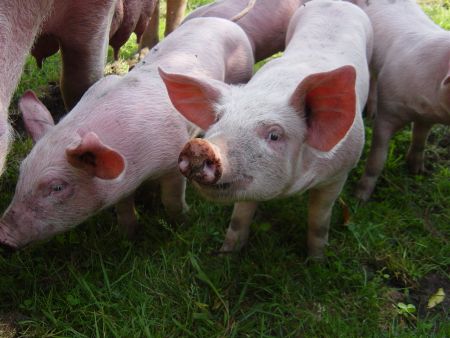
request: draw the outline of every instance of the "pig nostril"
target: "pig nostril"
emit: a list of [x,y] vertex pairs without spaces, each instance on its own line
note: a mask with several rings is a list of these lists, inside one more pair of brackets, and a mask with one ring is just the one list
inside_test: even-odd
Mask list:
[[188,171],[190,163],[188,159],[184,157],[180,157],[179,162],[179,167],[181,172],[183,173]]
[[210,167],[214,165],[213,161],[209,159],[208,158],[205,162],[205,165],[208,167]]

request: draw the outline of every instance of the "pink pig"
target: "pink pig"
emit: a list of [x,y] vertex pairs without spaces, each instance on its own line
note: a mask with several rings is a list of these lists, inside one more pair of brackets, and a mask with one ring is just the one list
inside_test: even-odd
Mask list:
[[375,116],[372,143],[364,174],[358,185],[357,196],[363,200],[368,200],[371,195],[385,162],[391,137],[400,129],[413,121],[413,130],[412,141],[406,158],[410,171],[416,174],[424,171],[424,150],[427,136],[434,123],[450,124],[450,33],[433,23],[414,1],[406,0],[388,1],[390,0],[364,1],[355,1],[368,15],[374,27],[374,53],[371,67],[374,74],[371,88],[369,112]]
[[257,206],[257,202],[309,191],[308,242],[309,256],[321,257],[327,241],[332,206],[340,193],[349,172],[358,161],[364,142],[364,131],[361,114],[367,98],[369,86],[368,61],[371,55],[372,29],[369,20],[362,10],[349,3],[317,0],[304,4],[292,17],[287,34],[287,47],[283,56],[267,62],[245,86],[230,86],[191,76],[161,72],[173,104],[186,118],[207,131],[204,139],[194,139],[186,144],[179,158],[179,167],[182,173],[194,182],[204,196],[217,201],[237,201],[221,252],[239,250],[247,241],[251,221]]
[[281,1],[267,0],[224,0],[203,6],[190,13],[183,22],[186,22],[193,18],[200,17],[220,17],[231,20],[239,24],[248,35],[252,45],[256,61],[262,60],[285,48],[285,38],[290,18],[294,13],[297,8],[305,2],[304,0],[285,0]]
[[46,239],[73,227],[100,210],[117,203],[118,218],[125,231],[132,233],[136,222],[133,206],[133,191],[146,180],[160,180],[163,203],[170,214],[175,215],[185,211],[184,190],[185,182],[177,167],[178,154],[189,139],[192,126],[173,108],[157,69],[161,67],[169,71],[193,75],[220,84],[224,81],[230,83],[246,82],[251,76],[254,62],[251,47],[246,35],[239,26],[227,20],[216,18],[197,18],[177,29],[151,51],[144,60],[125,76],[109,76],[102,79],[89,89],[72,111],[55,126],[49,113],[31,92],[26,93],[19,102],[26,126],[36,143],[21,165],[19,178],[13,200],[0,221],[0,243],[10,248],[20,248],[31,242]]
[[0,78],[2,82],[0,89],[0,174],[3,170],[6,156],[11,139],[10,126],[8,122],[8,109],[11,98],[19,80],[26,57],[32,47],[33,54],[39,63],[47,56],[53,54],[61,47],[62,52],[63,66],[61,78],[61,84],[64,101],[68,108],[73,107],[87,89],[103,75],[109,29],[114,7],[114,0],[70,1],[38,0],[1,0],[0,5]]

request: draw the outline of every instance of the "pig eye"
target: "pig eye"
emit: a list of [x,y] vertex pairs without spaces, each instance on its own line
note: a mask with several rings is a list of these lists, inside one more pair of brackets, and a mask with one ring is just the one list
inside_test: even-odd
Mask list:
[[274,132],[270,132],[268,136],[268,139],[271,141],[275,141],[279,140],[279,136],[280,137],[278,133]]
[[61,183],[57,184],[53,184],[51,187],[52,192],[59,192],[61,191],[66,187]]

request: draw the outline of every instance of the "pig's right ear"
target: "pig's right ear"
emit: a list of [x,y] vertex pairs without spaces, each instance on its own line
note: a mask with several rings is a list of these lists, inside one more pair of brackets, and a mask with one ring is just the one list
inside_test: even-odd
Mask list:
[[27,90],[23,95],[19,101],[19,108],[22,114],[25,127],[27,131],[30,135],[35,143],[49,130],[54,126],[54,122],[52,116],[48,110],[37,97],[33,91]]
[[120,176],[125,169],[125,159],[120,153],[104,144],[94,132],[89,132],[82,136],[79,144],[66,148],[66,156],[69,163],[73,166],[84,171],[93,176],[107,180],[114,179]]
[[170,74],[165,72],[159,67],[159,73],[166,86],[169,97],[175,108],[188,120],[205,130],[211,125],[216,122],[215,104],[223,97],[228,90],[228,86],[218,81],[208,81],[181,74]]

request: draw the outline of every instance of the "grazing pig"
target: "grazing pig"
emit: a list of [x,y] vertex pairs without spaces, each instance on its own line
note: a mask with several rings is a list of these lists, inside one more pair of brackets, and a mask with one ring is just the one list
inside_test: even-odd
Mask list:
[[272,55],[277,52],[284,50],[286,33],[290,19],[297,8],[305,2],[304,0],[286,0],[282,1],[264,0],[223,0],[200,7],[188,15],[183,22],[187,22],[193,18],[200,17],[220,17],[234,21],[242,27],[249,37],[254,53],[256,62],[262,60]]
[[109,35],[110,37],[109,43],[112,47],[114,52],[114,59],[118,60],[120,48],[124,45],[129,38],[132,32],[136,33],[138,43],[140,41],[141,37],[147,26],[151,16],[154,14],[156,8],[157,0],[118,0],[116,5]]
[[136,222],[132,195],[136,188],[147,179],[160,180],[163,203],[170,214],[181,214],[186,208],[184,197],[184,177],[178,172],[177,157],[183,146],[190,138],[189,131],[193,127],[173,108],[157,69],[159,66],[172,72],[180,72],[207,79],[214,82],[240,83],[249,80],[254,62],[251,47],[246,35],[239,26],[227,20],[216,18],[199,18],[184,25],[159,44],[130,72],[124,76],[108,76],[100,80],[88,90],[77,105],[55,127],[49,113],[31,92],[25,93],[19,104],[24,117],[26,127],[36,143],[21,165],[19,178],[13,200],[0,221],[0,243],[11,248],[19,248],[33,241],[45,239],[72,228],[100,210],[117,203],[118,218],[125,231],[132,233]]
[[349,172],[359,160],[364,141],[364,131],[361,114],[367,98],[369,86],[368,60],[371,54],[372,32],[369,20],[362,10],[350,3],[318,0],[307,3],[298,9],[291,20],[287,34],[287,47],[283,56],[267,62],[245,86],[228,86],[197,77],[161,72],[173,104],[188,120],[207,130],[204,139],[194,139],[186,144],[179,158],[179,167],[182,173],[191,180],[205,197],[218,201],[237,201],[221,252],[238,250],[246,243],[250,224],[258,201],[287,196],[309,190],[308,249],[310,257],[321,257],[327,240],[332,207],[342,188]]
[[61,86],[64,100],[67,108],[72,108],[85,91],[102,76],[105,61],[108,33],[114,7],[114,0],[70,1],[38,0],[1,0],[0,5],[0,78],[2,82],[0,89],[0,174],[3,170],[10,139],[10,127],[8,121],[8,109],[11,98],[19,80],[26,57],[34,43],[33,52],[39,64],[47,56],[52,54],[61,48],[63,64],[61,79]]
[[377,180],[384,166],[391,137],[400,129],[413,121],[412,141],[406,158],[410,171],[416,174],[424,171],[424,150],[427,136],[433,124],[438,123],[450,125],[450,34],[432,22],[415,2],[410,0],[388,1],[390,0],[364,1],[355,1],[370,18],[374,28],[374,52],[371,66],[375,86],[371,88],[372,114],[375,115],[372,143],[364,174],[359,183],[356,194],[361,199],[365,201],[371,196]]

